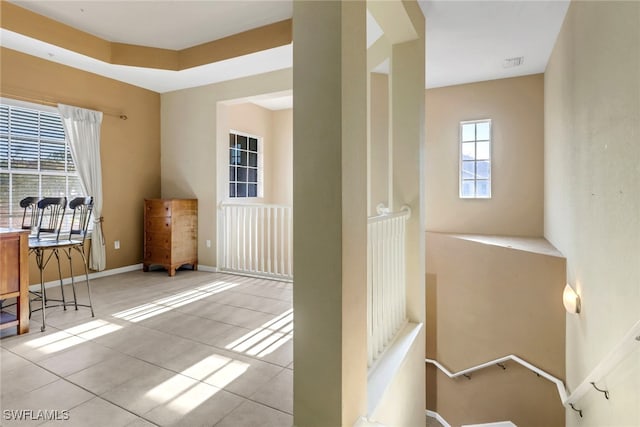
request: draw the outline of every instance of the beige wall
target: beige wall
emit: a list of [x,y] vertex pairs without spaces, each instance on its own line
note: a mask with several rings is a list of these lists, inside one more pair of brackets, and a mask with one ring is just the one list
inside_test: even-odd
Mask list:
[[[368,109],[367,100],[366,11],[364,2],[294,2],[294,147],[294,250],[296,330],[294,336],[294,421],[297,426],[352,426],[358,417],[371,416],[387,425],[410,426],[424,424],[424,329],[420,328],[394,380],[390,381],[378,407],[367,401],[366,264],[367,236],[366,217],[369,210],[367,195],[367,157]],[[415,211],[407,225],[407,316],[411,322],[424,323],[424,255],[422,201],[421,174],[423,166],[419,153],[423,144],[424,114],[424,19],[416,2],[380,2],[378,10],[406,18],[402,23],[404,31],[409,26],[419,34],[415,39],[396,40],[393,49],[394,80],[390,86],[393,90],[390,104],[398,120],[392,128],[398,144],[394,152],[398,167],[394,168],[394,183],[398,188],[398,205],[409,204]],[[389,23],[388,31],[398,30],[399,22]]]
[[[104,231],[106,239],[107,270],[135,264],[142,262],[143,226],[143,198],[160,197],[160,96],[156,93],[113,80],[13,51],[2,47],[0,60],[1,96],[35,98],[50,102],[61,102],[82,107],[106,111],[101,128],[101,156],[102,162]],[[31,261],[31,283],[39,278],[35,262]],[[54,272],[55,268],[50,266],[46,280],[52,280],[58,276]],[[113,112],[124,112],[129,120],[120,120]],[[120,240],[121,247],[118,251],[114,249],[114,240]]]
[[[290,206],[292,202],[292,169],[293,165],[292,150],[292,109],[274,111],[258,106],[252,103],[228,104],[228,116],[226,127],[230,130],[234,130],[262,137],[263,141],[262,151],[263,155],[264,185],[264,198],[242,200],[251,202],[264,203],[285,204]],[[221,199],[228,200],[226,192]],[[228,149],[228,140],[224,142]]]
[[424,425],[424,416],[425,410],[423,398],[424,393],[415,391],[424,389],[424,378],[418,374],[424,372],[424,355],[420,340],[416,340],[409,349],[404,360],[392,382],[388,387],[380,403],[372,415],[371,419],[385,426],[394,427],[419,427]]
[[[544,137],[543,114],[543,75],[526,76],[426,90],[426,210],[427,230],[433,231],[530,236],[541,236],[543,231],[543,153]],[[459,199],[459,121],[492,119],[492,199]]]
[[388,75],[377,73],[370,73],[369,81],[370,101],[369,160],[369,215],[376,215],[376,207],[381,203],[388,207],[389,203],[389,124],[389,80]]
[[287,109],[272,112],[272,134],[273,146],[271,166],[272,168],[272,203],[281,204],[292,206],[293,202],[293,112],[292,109]]
[[[228,170],[225,166],[228,154],[228,125],[216,125],[228,122],[228,108],[227,101],[258,95],[291,90],[291,69],[220,83],[162,94],[161,146],[162,190],[163,197],[193,197],[199,199],[199,219],[198,244],[199,262],[206,266],[217,266],[216,253],[217,205],[222,194],[227,194]],[[212,244],[210,248],[206,247],[205,240],[211,240]]]
[[[568,268],[567,279],[582,297],[582,313],[567,317],[567,382],[570,389],[576,388],[640,317],[640,120],[640,2],[572,2],[545,73],[545,237],[567,256]],[[609,401],[594,391],[576,405],[584,410],[584,419],[567,410],[567,425],[598,426],[605,425],[640,426],[640,357],[637,351],[600,383],[612,393]]]
[[[366,414],[366,303],[366,205],[366,158],[360,154],[366,151],[366,64],[365,45],[366,11],[364,2],[294,2],[293,86],[295,107],[293,112],[294,154],[293,182],[294,204],[293,208],[295,289],[293,302],[297,320],[294,335],[294,424],[301,426],[352,426],[358,417]],[[348,167],[341,159],[358,153]]]
[[[428,295],[433,297],[427,301],[428,325],[427,354],[455,372],[511,354],[518,356],[563,381],[565,370],[565,312],[561,302],[565,279],[565,260],[545,240],[513,238],[500,240],[487,237],[477,239],[427,232],[427,261]],[[564,426],[564,410],[555,385],[512,363],[507,363],[505,373],[497,366],[473,374],[470,381],[465,378],[451,379],[439,372],[436,379],[429,372],[428,390],[437,389],[437,400],[431,396],[428,408],[437,412],[452,425],[470,424],[510,420],[520,427]]]

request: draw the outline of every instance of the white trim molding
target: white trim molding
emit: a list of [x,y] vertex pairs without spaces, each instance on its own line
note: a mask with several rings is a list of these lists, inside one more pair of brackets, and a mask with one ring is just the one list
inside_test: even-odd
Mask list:
[[451,427],[451,426],[441,415],[434,411],[426,410],[426,416],[428,416],[435,419],[444,427]]
[[482,369],[509,361],[513,361],[523,366],[551,382],[555,384],[558,390],[563,406],[567,400],[567,392],[562,381],[543,370],[537,367],[517,356],[513,355],[509,355],[474,366],[455,373],[450,372],[449,370],[436,360],[426,358],[425,361],[434,365],[438,368],[450,378],[456,378],[462,376],[468,376],[474,372]]
[[[89,273],[89,279],[95,279],[127,272],[142,270],[142,263],[102,271]],[[45,288],[49,288],[59,286],[61,280],[57,280],[49,281],[44,284]],[[40,291],[40,285],[41,284],[38,283],[30,285],[30,290],[35,291]],[[73,277],[74,281],[84,281],[85,279],[84,273]],[[63,279],[63,285],[67,285],[72,283],[72,277],[68,277]]]
[[201,271],[215,273],[219,272],[218,268],[214,266],[210,266],[198,264],[198,270]]
[[[426,358],[424,362],[433,364],[450,378],[456,378],[462,376],[468,376],[473,372],[492,366],[509,361],[513,361],[523,366],[556,385],[563,406],[570,408],[582,417],[584,412],[580,409],[574,406],[588,391],[595,390],[594,384],[598,383],[614,369],[619,363],[640,346],[640,320],[638,320],[616,345],[570,394],[562,381],[543,370],[537,367],[515,355],[510,355],[495,359],[455,373],[450,372],[449,370],[436,360]],[[603,392],[605,397],[609,395],[606,390],[597,390]]]
[[[135,271],[142,271],[142,263],[136,264],[102,271],[89,273],[89,278],[90,280],[123,273]],[[218,268],[204,265],[198,265],[198,270],[201,271],[215,273],[219,272]],[[45,288],[55,287],[60,285],[60,279],[56,280],[45,282]],[[40,283],[30,285],[30,290],[35,291],[40,291]],[[80,281],[81,282],[85,280],[84,274],[73,276],[76,282]],[[63,278],[63,285],[71,284],[71,277]]]

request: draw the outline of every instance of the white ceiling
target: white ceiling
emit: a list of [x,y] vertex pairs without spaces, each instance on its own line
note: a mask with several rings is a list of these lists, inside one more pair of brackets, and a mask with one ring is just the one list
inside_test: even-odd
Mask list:
[[257,98],[252,98],[251,102],[259,106],[272,110],[279,110],[288,109],[292,108],[293,104],[293,95],[289,92],[288,94],[280,96],[276,95],[272,96]]
[[292,67],[292,45],[287,45],[248,55],[232,58],[227,60],[179,71],[163,70],[110,64],[99,60],[18,34],[4,29],[0,29],[0,45],[48,60],[125,82],[130,84],[161,93],[209,84]]
[[[540,73],[544,71],[569,5],[569,0],[499,1],[429,1],[421,0],[420,4],[426,17],[426,42],[427,46],[426,75],[427,87],[436,87]],[[524,56],[523,64],[517,67],[505,69],[503,63],[505,59]]]
[[[438,87],[543,72],[567,10],[570,0],[532,0],[491,1],[419,0],[420,5],[427,18],[426,87]],[[16,4],[111,41],[173,49],[180,49],[292,17],[292,0],[277,0],[135,1],[115,1],[93,0],[87,1],[13,0]],[[156,70],[109,64],[2,29],[0,33],[0,44],[5,47],[109,77],[162,93],[292,67],[292,49],[291,45],[181,71]],[[503,59],[524,56],[523,66],[503,69]],[[368,44],[375,38],[369,37]]]

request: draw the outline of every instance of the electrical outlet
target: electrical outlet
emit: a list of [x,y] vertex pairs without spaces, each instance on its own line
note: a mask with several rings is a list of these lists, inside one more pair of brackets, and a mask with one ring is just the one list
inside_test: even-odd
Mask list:
[[206,246],[207,248],[211,248],[211,240],[206,240]]
[[120,242],[119,240],[115,240],[114,243],[114,249],[118,250],[119,248],[120,250]]

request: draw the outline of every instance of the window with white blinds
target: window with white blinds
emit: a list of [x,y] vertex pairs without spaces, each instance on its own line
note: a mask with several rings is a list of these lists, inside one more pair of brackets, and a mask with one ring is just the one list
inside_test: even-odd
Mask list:
[[3,98],[0,102],[0,227],[21,226],[23,210],[19,205],[20,200],[27,196],[48,197],[58,197],[65,196],[70,200],[74,197],[82,195],[81,184],[73,162],[60,117],[56,109],[34,104],[19,103]]

